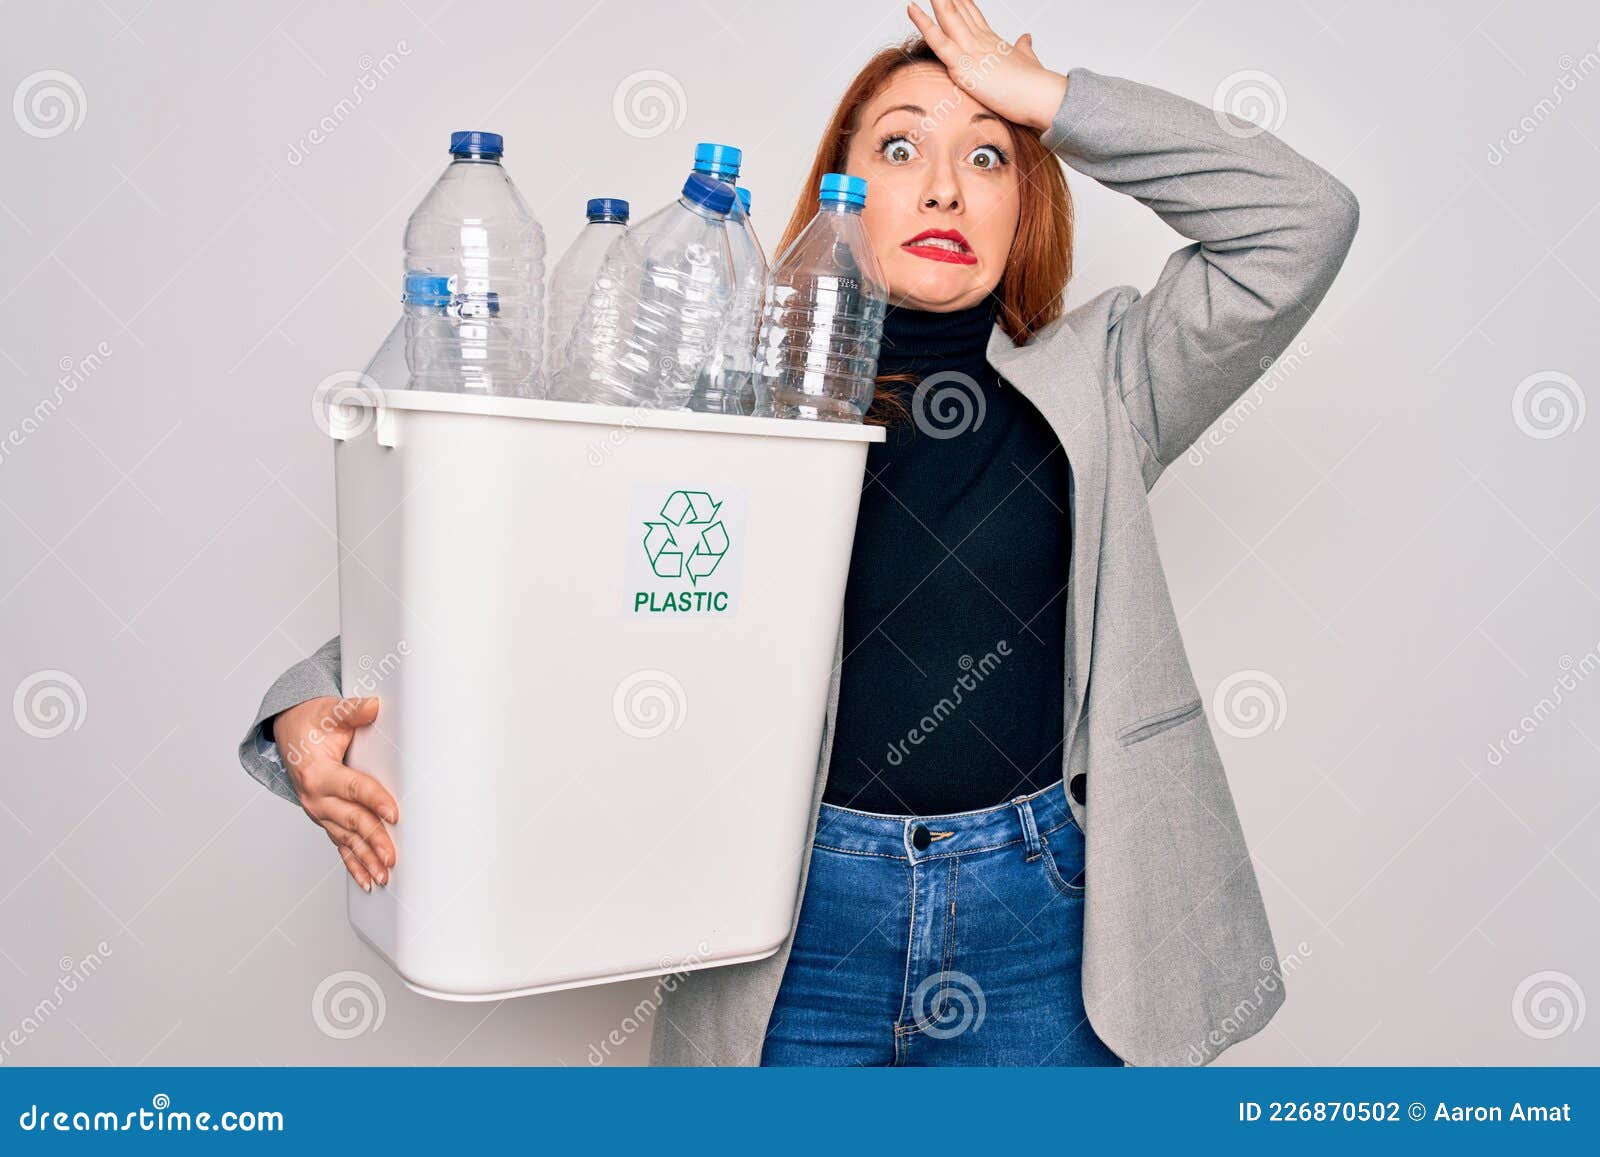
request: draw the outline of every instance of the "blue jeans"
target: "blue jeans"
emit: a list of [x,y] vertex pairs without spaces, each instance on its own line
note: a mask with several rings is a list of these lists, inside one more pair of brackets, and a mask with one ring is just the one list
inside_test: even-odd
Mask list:
[[821,808],[797,930],[768,1028],[761,1060],[762,1065],[1123,1065],[1087,1021],[1080,988],[1085,891],[1085,842],[1060,784],[988,809],[928,817],[877,815],[825,804]]

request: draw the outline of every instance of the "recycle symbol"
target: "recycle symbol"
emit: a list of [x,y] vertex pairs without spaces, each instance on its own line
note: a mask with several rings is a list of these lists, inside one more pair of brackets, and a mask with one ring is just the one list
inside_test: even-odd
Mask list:
[[678,578],[687,575],[693,584],[713,573],[729,548],[729,540],[725,527],[718,517],[721,503],[714,501],[707,492],[678,490],[669,495],[659,511],[663,521],[647,520],[644,546],[654,574],[662,578]]

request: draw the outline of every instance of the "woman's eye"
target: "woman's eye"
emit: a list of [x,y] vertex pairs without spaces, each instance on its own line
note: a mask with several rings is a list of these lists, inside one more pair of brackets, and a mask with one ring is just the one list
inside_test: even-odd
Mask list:
[[880,147],[883,155],[891,164],[904,164],[919,155],[915,145],[909,139],[902,137],[892,137],[885,140]]
[[994,168],[1003,163],[1004,158],[998,149],[992,146],[981,146],[970,155],[969,159],[974,166],[980,168]]

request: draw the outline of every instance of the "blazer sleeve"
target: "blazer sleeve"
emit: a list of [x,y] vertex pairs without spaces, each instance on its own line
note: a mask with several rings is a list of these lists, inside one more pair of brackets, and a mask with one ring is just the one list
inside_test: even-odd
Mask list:
[[242,765],[251,776],[274,793],[298,805],[299,801],[272,734],[271,724],[275,716],[286,709],[315,698],[340,695],[340,638],[335,635],[310,656],[289,668],[269,688],[248,731],[239,746],[239,757]]
[[1066,95],[1040,141],[1071,168],[1139,201],[1192,243],[1174,252],[1148,293],[1120,286],[1068,313],[1068,325],[1092,343],[1103,325],[1108,391],[1118,394],[1139,443],[1146,489],[1253,383],[1299,332],[1327,291],[1351,246],[1359,220],[1358,200],[1346,186],[1266,130],[1156,88],[1078,68],[1069,71]]

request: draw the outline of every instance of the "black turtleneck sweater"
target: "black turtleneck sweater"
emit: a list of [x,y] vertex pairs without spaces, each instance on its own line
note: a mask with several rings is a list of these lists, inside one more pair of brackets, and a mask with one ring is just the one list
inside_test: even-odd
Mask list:
[[844,651],[839,704],[825,801],[865,812],[930,815],[989,807],[1047,786],[1061,777],[1065,624],[1071,535],[1067,453],[1040,412],[987,363],[986,348],[996,319],[997,301],[992,296],[976,306],[946,314],[892,307],[886,315],[878,374],[912,373],[926,388],[919,401],[914,383],[878,383],[878,394],[896,393],[912,416],[891,422],[884,443],[870,445],[844,605]]

